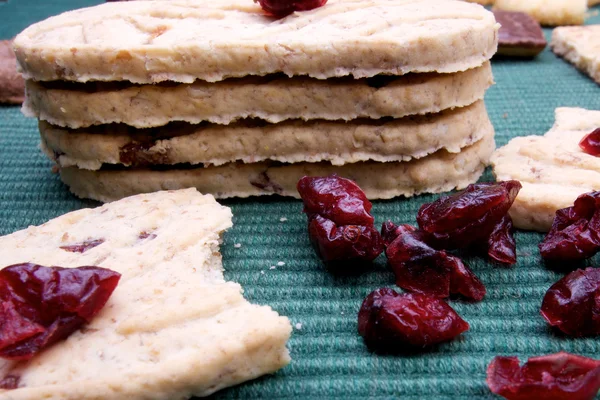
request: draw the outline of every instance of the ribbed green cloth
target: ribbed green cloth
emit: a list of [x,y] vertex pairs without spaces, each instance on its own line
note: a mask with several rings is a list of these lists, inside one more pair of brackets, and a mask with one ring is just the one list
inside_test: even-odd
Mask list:
[[[494,355],[517,355],[523,358],[562,350],[600,358],[599,339],[571,339],[558,336],[549,329],[539,314],[541,300],[548,287],[563,275],[544,268],[537,249],[541,234],[523,232],[516,233],[519,261],[513,268],[495,267],[480,258],[466,259],[469,265],[487,286],[488,293],[483,302],[475,304],[454,300],[450,303],[472,328],[456,340],[418,355],[408,356],[383,356],[369,353],[357,333],[357,311],[363,299],[370,291],[383,286],[394,287],[393,274],[387,269],[384,257],[378,259],[372,272],[355,277],[337,277],[325,271],[308,243],[305,218],[300,201],[272,198],[223,201],[234,211],[234,227],[226,234],[222,250],[227,279],[241,283],[250,301],[271,306],[280,313],[289,317],[295,326],[289,346],[293,360],[289,366],[276,374],[220,392],[214,398],[316,398],[493,399],[484,382],[486,367]],[[486,101],[499,146],[518,135],[542,134],[552,127],[555,107],[570,106],[600,109],[600,87],[547,50],[534,61],[494,60],[493,66],[496,84],[487,94]],[[69,211],[98,204],[76,199],[51,171],[51,163],[40,153],[35,120],[24,118],[17,107],[0,107],[0,234],[7,234],[32,224],[38,224]],[[92,0],[9,0],[0,4],[0,38],[9,38],[31,23],[58,12],[97,3]],[[375,202],[373,210],[378,225],[388,218],[399,223],[415,223],[416,212],[421,204],[438,196],[420,196],[415,198]],[[600,17],[593,17],[587,23],[600,22]],[[489,171],[483,179],[492,179]]]

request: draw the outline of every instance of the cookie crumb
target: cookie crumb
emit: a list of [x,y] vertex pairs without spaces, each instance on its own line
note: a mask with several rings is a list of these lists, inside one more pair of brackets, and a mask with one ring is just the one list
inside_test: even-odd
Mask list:
[[276,269],[276,266],[272,266],[268,269],[272,270]]
[[286,217],[282,217],[278,220],[280,220],[280,222],[286,222],[288,219]]
[[263,270],[261,270],[261,274],[263,274],[264,276],[265,272],[264,270]]
[[277,264],[277,266],[284,266],[285,264],[285,262],[279,261]]
[[301,330],[302,329],[302,325],[301,323],[297,323],[296,322],[295,327],[297,330]]
[[241,248],[242,244],[241,246],[241,243],[235,243],[234,246],[236,248]]

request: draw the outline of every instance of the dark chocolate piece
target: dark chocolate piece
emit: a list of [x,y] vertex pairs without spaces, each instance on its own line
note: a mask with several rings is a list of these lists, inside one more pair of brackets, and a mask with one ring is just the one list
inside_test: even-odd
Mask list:
[[527,14],[519,12],[503,11],[495,10],[494,14],[497,22],[501,24],[499,32],[499,42],[497,54],[506,56],[527,57],[534,57],[546,48],[547,43],[540,25],[537,21]]

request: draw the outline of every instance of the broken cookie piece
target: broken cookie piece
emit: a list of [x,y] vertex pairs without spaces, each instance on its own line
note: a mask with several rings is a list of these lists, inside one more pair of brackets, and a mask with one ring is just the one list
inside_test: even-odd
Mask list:
[[[131,197],[93,209],[83,209],[59,217],[39,226],[34,226],[0,238],[3,265],[27,262],[72,268],[82,265],[95,265],[121,274],[119,285],[100,312],[84,327],[25,362],[14,360],[0,360],[0,399],[148,399],[152,398],[179,399],[208,395],[223,388],[274,372],[291,362],[286,345],[291,333],[291,323],[267,306],[253,305],[243,298],[240,284],[224,281],[219,245],[221,234],[233,224],[231,210],[217,203],[211,195],[202,195],[194,189],[165,191]],[[103,238],[102,243],[83,252],[71,251],[64,247]]]
[[553,52],[571,63],[598,83],[600,83],[600,25],[589,25],[580,27],[560,27],[553,30],[550,46]]
[[497,10],[493,12],[496,19],[501,25],[499,32],[499,45],[497,54],[506,56],[525,57],[534,57],[546,48],[547,43],[540,25],[536,20],[527,14],[521,12],[517,12]]
[[17,73],[16,60],[15,54],[12,48],[12,40],[0,40],[0,104],[4,103],[9,104],[21,104],[24,100],[24,79]]
[[530,15],[542,25],[547,26],[576,25],[582,25],[584,22],[585,14],[587,10],[587,0],[496,0],[494,6],[494,11],[499,10],[523,12]]

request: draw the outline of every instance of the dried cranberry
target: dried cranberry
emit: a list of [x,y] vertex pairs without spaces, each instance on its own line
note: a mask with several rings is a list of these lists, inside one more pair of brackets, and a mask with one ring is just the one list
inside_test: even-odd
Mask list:
[[304,203],[304,212],[310,216],[316,214],[333,221],[339,225],[369,225],[374,223],[374,219],[370,212],[372,208],[372,204],[358,185],[351,180],[334,175],[326,177],[310,177],[306,176],[300,179],[297,185],[298,191]]
[[328,0],[254,0],[255,3],[259,3],[264,10],[276,17],[284,17],[295,11],[306,11],[323,6]]
[[329,262],[342,260],[365,261],[370,261],[376,258],[383,250],[383,242],[380,234],[373,226],[374,219],[370,213],[372,206],[361,189],[352,181],[334,175],[326,177],[304,177],[298,182],[297,189],[304,203],[304,211],[308,217],[308,229],[310,240],[317,253],[324,261]]
[[0,389],[14,389],[18,388],[20,381],[20,376],[9,374],[4,377],[4,378],[0,380]]
[[451,196],[445,196],[432,203],[424,204],[420,209],[417,216],[417,220],[420,228],[429,234],[432,241],[436,241],[436,247],[448,249],[453,248],[465,248],[477,242],[486,241],[499,222],[504,218],[521,188],[521,184],[516,180],[502,182],[474,184],[470,185],[463,191]]
[[72,245],[64,246],[60,246],[60,248],[66,251],[73,252],[83,253],[90,249],[95,247],[103,243],[104,243],[104,239],[91,239],[93,240],[88,240],[83,242]]
[[544,297],[541,308],[541,314],[549,324],[572,336],[587,336],[600,334],[600,269],[592,268],[573,271],[552,285]]
[[404,350],[414,348],[421,348],[450,340],[469,329],[469,325],[444,301],[430,296],[414,293],[400,294],[391,289],[383,288],[374,291],[368,295],[362,304],[358,316],[358,331],[369,347],[386,350]]
[[579,143],[580,148],[586,153],[595,156],[600,156],[600,128],[598,128],[593,131],[585,136]]
[[591,257],[600,250],[600,191],[582,194],[575,200],[574,205],[557,211],[551,228],[547,235],[539,245],[540,252],[543,258],[549,260],[580,260]]
[[67,337],[91,319],[102,309],[115,288],[121,275],[108,269],[89,266],[74,268],[49,267],[28,263],[10,266],[0,270],[0,357],[18,360],[29,359],[44,348]]
[[387,221],[382,228],[384,241],[388,241],[396,236],[387,247],[385,251],[390,265],[396,277],[396,284],[403,289],[413,292],[428,294],[440,298],[447,298],[452,293],[460,294],[467,298],[479,301],[485,296],[486,290],[481,282],[459,258],[449,254],[445,251],[434,249],[425,242],[427,236],[424,232],[409,225],[401,225],[397,227],[392,223]]
[[310,219],[308,230],[311,241],[319,256],[325,261],[333,261],[358,259],[370,261],[376,258],[383,251],[383,244],[379,232],[372,226],[350,225],[338,226],[332,221],[317,215]]
[[528,400],[533,399],[556,400],[590,400],[594,398],[600,388],[600,361],[563,352],[555,354],[531,358],[521,367],[517,357],[495,357],[487,369],[487,384],[492,392],[500,395],[509,400]]
[[516,243],[512,234],[513,228],[512,218],[508,215],[505,215],[500,222],[497,223],[486,242],[488,256],[499,263],[511,265],[516,263]]

